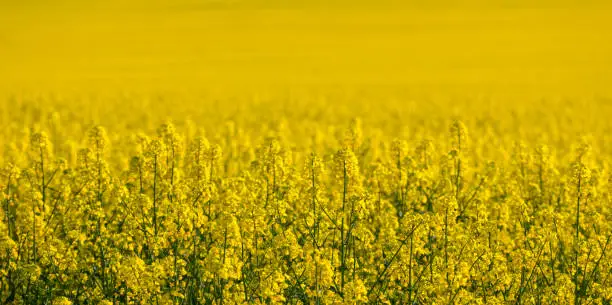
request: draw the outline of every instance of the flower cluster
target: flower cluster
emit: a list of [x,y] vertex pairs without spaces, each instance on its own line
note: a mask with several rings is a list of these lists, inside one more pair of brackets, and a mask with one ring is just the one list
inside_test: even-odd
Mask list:
[[317,131],[311,141],[290,136],[290,124],[284,122],[268,129],[265,136],[254,137],[237,122],[230,122],[216,134],[186,125],[180,128],[167,121],[152,133],[122,134],[108,132],[101,126],[91,127],[84,137],[63,129],[59,115],[53,114],[50,124],[24,132],[30,141],[18,139],[6,146],[0,177],[0,304],[457,304],[612,304],[612,179],[606,159],[584,142],[567,152],[559,145],[524,144],[518,136],[514,145],[494,145],[487,136],[470,137],[477,124],[452,121],[435,130],[440,137],[395,138],[368,131],[361,120],[354,120],[343,130]]

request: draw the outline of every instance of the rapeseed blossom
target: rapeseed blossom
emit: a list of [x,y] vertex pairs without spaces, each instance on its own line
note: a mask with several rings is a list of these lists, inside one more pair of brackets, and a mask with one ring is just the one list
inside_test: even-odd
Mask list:
[[65,126],[64,115],[53,111],[47,124],[22,133],[30,140],[16,139],[5,147],[0,174],[0,303],[15,304],[570,304],[609,304],[612,300],[612,207],[612,187],[608,156],[601,153],[601,143],[583,140],[572,150],[552,141],[534,142],[515,134],[503,135],[488,128],[503,145],[492,147],[475,121],[446,120],[445,126],[429,124],[430,134],[408,137],[368,130],[368,118],[347,120],[346,128],[321,124],[311,138],[293,136],[301,121],[277,120],[259,134],[248,128],[248,119],[238,117],[217,129],[197,129],[195,121],[183,126],[166,121],[150,132],[128,132],[110,124],[93,126],[79,134]]

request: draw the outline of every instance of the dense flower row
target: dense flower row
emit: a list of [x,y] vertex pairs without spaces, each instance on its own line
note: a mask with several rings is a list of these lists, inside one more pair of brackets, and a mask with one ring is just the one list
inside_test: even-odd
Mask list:
[[[377,141],[363,135],[360,121],[354,120],[336,145],[321,141],[309,151],[296,148],[278,132],[254,145],[233,141],[233,145],[209,143],[204,133],[180,134],[170,122],[161,126],[155,135],[134,135],[132,147],[112,149],[104,128],[96,126],[89,131],[86,146],[65,158],[55,155],[54,139],[44,132],[31,132],[29,142],[15,145],[4,162],[0,178],[1,197],[0,222],[0,304],[438,304],[612,304],[612,180],[605,163],[593,160],[588,144],[579,144],[569,156],[557,159],[552,148],[517,144],[506,158],[486,161],[473,152],[488,148],[486,141],[471,141],[462,122],[452,122],[444,144],[437,140],[423,140],[415,146],[403,140]],[[120,159],[115,152],[131,155]],[[240,138],[238,129],[231,135]]]

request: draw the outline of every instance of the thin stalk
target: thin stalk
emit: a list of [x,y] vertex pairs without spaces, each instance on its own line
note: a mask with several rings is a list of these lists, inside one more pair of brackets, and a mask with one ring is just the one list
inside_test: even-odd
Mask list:
[[412,296],[413,292],[412,279],[412,274],[413,274],[412,270],[413,250],[413,240],[414,234],[410,234],[410,241],[409,260],[409,280],[408,284],[409,288],[408,300],[408,304],[412,304]]
[[8,230],[8,237],[10,238],[14,237],[12,235],[11,227],[10,207],[9,202],[10,204],[10,193],[11,175],[8,176],[8,181],[6,186],[5,195],[6,193],[5,206],[6,221]]
[[450,289],[450,282],[448,266],[448,258],[449,260],[448,253],[448,219],[449,209],[447,205],[445,212],[444,227],[444,260],[445,264],[446,278],[447,285]]
[[42,146],[40,149],[40,153],[41,173],[41,181],[42,179],[41,186],[41,192],[42,196],[43,208],[44,210],[44,205],[46,197],[45,177],[44,164],[44,156]]
[[581,192],[582,184],[581,186],[582,173],[581,169],[578,174],[577,189],[576,215],[575,241],[575,267],[576,269],[574,275],[575,292],[574,290],[575,305],[580,305],[580,295],[578,279],[579,271],[579,267],[578,260],[580,248],[579,241],[580,235],[579,231],[580,227],[580,214]]
[[[316,173],[314,165],[315,161],[314,154],[311,160],[311,191],[313,214],[313,238],[312,242],[313,250],[317,248],[318,230],[318,218],[316,202]],[[320,305],[319,292],[319,267],[317,262],[315,265],[315,304]],[[314,258],[314,251],[313,253],[313,260]]]
[[340,238],[341,244],[340,259],[341,267],[340,265],[341,277],[341,294],[343,293],[345,281],[345,249],[344,227],[345,219],[345,207],[347,198],[348,186],[348,177],[346,165],[346,160],[344,160],[343,165],[343,197],[341,213],[342,217],[341,222],[341,234]]
[[157,196],[156,192],[157,188],[157,155],[155,155],[154,158],[154,171],[153,192],[153,217],[154,233],[156,237],[158,233],[157,222]]

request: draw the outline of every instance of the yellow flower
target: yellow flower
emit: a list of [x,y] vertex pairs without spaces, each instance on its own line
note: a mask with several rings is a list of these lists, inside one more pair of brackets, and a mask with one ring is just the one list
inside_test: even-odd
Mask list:
[[61,296],[63,297],[58,297],[53,300],[52,305],[72,305],[73,303],[68,298]]

